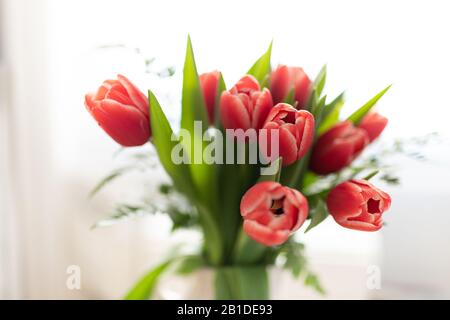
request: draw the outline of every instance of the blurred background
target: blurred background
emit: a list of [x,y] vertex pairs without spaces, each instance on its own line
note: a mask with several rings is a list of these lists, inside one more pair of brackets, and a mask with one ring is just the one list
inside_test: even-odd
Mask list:
[[[151,197],[156,185],[168,179],[157,167],[145,175],[137,173],[118,180],[89,200],[88,193],[97,182],[111,171],[127,162],[128,150],[113,158],[119,148],[96,124],[84,108],[84,94],[97,88],[103,80],[124,73],[143,90],[150,88],[156,93],[173,123],[178,120],[182,65],[187,34],[191,34],[199,72],[221,69],[228,85],[233,84],[265,50],[270,41],[274,39],[273,62],[301,66],[313,78],[325,62],[328,66],[327,91],[332,97],[347,89],[346,113],[357,107],[391,82],[395,84],[377,107],[391,120],[383,140],[408,139],[438,132],[438,140],[418,147],[428,160],[420,161],[406,157],[395,158],[401,184],[395,187],[379,185],[393,195],[393,206],[385,216],[387,226],[379,233],[362,233],[341,228],[330,219],[310,233],[298,235],[304,240],[312,268],[318,273],[328,294],[325,298],[383,299],[398,298],[450,298],[450,182],[449,103],[450,45],[448,38],[450,5],[449,1],[261,1],[230,1],[36,0],[0,0],[0,298],[65,298],[86,299],[120,298],[137,278],[166,254],[169,247],[177,243],[198,242],[198,236],[190,233],[170,234],[171,222],[162,214],[138,217],[106,227],[90,229],[94,223],[109,216],[117,203],[129,201],[146,193]],[[324,298],[287,281],[289,289],[278,292],[279,298]],[[68,266],[80,266],[82,287],[78,290],[69,290],[66,285]],[[382,282],[379,288],[369,288],[367,281],[373,266],[379,267]]]

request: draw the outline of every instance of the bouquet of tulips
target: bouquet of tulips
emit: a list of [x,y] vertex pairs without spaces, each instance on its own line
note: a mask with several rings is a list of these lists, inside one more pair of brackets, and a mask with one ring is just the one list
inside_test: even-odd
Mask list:
[[330,216],[342,227],[363,231],[377,231],[383,226],[382,215],[391,205],[391,197],[368,181],[379,172],[375,166],[363,163],[356,167],[352,164],[372,141],[379,136],[387,125],[387,119],[371,109],[390,87],[384,89],[359,108],[346,119],[340,118],[340,111],[344,103],[344,93],[331,100],[323,92],[326,79],[326,67],[312,81],[302,68],[280,65],[272,70],[271,61],[271,45],[238,82],[228,88],[220,71],[198,74],[190,39],[188,39],[183,75],[180,127],[175,130],[168,120],[154,92],[143,93],[126,77],[119,75],[116,80],[106,80],[95,94],[86,94],[85,105],[102,129],[121,145],[127,147],[140,146],[149,142],[155,149],[161,164],[172,182],[159,188],[164,195],[181,199],[186,203],[185,209],[174,208],[174,202],[161,211],[166,211],[176,227],[199,228],[203,236],[203,246],[194,254],[174,254],[139,280],[126,297],[130,299],[149,299],[159,276],[175,265],[179,273],[188,273],[202,267],[212,268],[215,272],[216,297],[222,299],[269,299],[267,269],[276,264],[291,269],[296,277],[302,276],[306,284],[323,291],[316,276],[309,268],[303,255],[304,248],[298,230],[308,232]]

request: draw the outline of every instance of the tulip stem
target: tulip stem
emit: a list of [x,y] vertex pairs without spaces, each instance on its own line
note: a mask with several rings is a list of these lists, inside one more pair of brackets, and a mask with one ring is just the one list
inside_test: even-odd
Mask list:
[[242,227],[241,227],[236,243],[234,250],[233,257],[233,262],[236,264],[242,264],[247,265],[252,264],[256,264],[262,260],[267,251],[267,247],[253,240],[249,237],[247,235],[244,231]]
[[292,175],[290,175],[290,179],[287,181],[286,186],[293,188],[294,188],[301,191],[302,187],[302,182],[303,174],[306,170],[308,167],[311,151],[309,151],[304,157],[295,164],[293,169]]

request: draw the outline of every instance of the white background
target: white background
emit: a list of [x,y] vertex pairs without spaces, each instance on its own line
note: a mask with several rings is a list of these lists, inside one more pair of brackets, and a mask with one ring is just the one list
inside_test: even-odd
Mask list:
[[[110,159],[118,146],[100,130],[84,109],[83,95],[119,72],[127,75],[143,89],[152,88],[162,100],[169,116],[175,120],[179,111],[180,72],[173,77],[163,80],[145,74],[142,59],[130,49],[100,50],[97,46],[122,44],[131,48],[139,47],[145,55],[156,58],[155,69],[173,65],[180,71],[187,35],[191,33],[199,72],[220,69],[231,86],[274,39],[273,62],[302,66],[313,78],[323,64],[328,64],[327,90],[331,96],[347,90],[346,113],[356,107],[390,83],[395,84],[379,104],[379,110],[391,120],[383,139],[418,136],[434,131],[440,132],[441,142],[424,150],[431,160],[425,164],[399,158],[403,184],[392,190],[393,207],[386,215],[387,227],[380,234],[367,234],[341,229],[331,221],[304,237],[312,259],[329,279],[327,266],[343,265],[360,266],[360,273],[370,263],[382,264],[383,290],[368,295],[386,297],[450,297],[450,226],[449,203],[449,112],[448,93],[450,68],[449,19],[450,8],[447,1],[159,1],[110,1],[2,0],[2,59],[1,141],[2,233],[2,294],[6,297],[65,297],[90,298],[119,297],[139,274],[159,259],[169,244],[184,236],[169,237],[167,231],[170,226],[163,217],[140,219],[105,229],[90,231],[89,226],[101,217],[120,199],[132,197],[139,177],[116,184],[91,202],[86,199],[87,192],[108,170],[118,165]],[[65,287],[65,268],[71,264],[81,265],[83,272],[83,292],[68,292]],[[161,172],[154,172],[153,182],[164,178]],[[342,298],[355,296],[344,292]]]

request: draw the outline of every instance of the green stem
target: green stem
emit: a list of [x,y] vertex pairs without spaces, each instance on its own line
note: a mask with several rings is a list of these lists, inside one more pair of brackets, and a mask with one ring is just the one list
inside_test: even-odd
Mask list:
[[206,255],[210,263],[214,266],[220,265],[223,261],[223,246],[219,228],[210,211],[208,208],[197,202],[195,205],[199,212],[199,216],[204,236],[204,240]]
[[236,242],[233,254],[233,263],[240,265],[246,265],[257,264],[262,261],[267,251],[267,247],[263,246],[263,245],[256,242],[247,236],[242,228],[241,228]]

